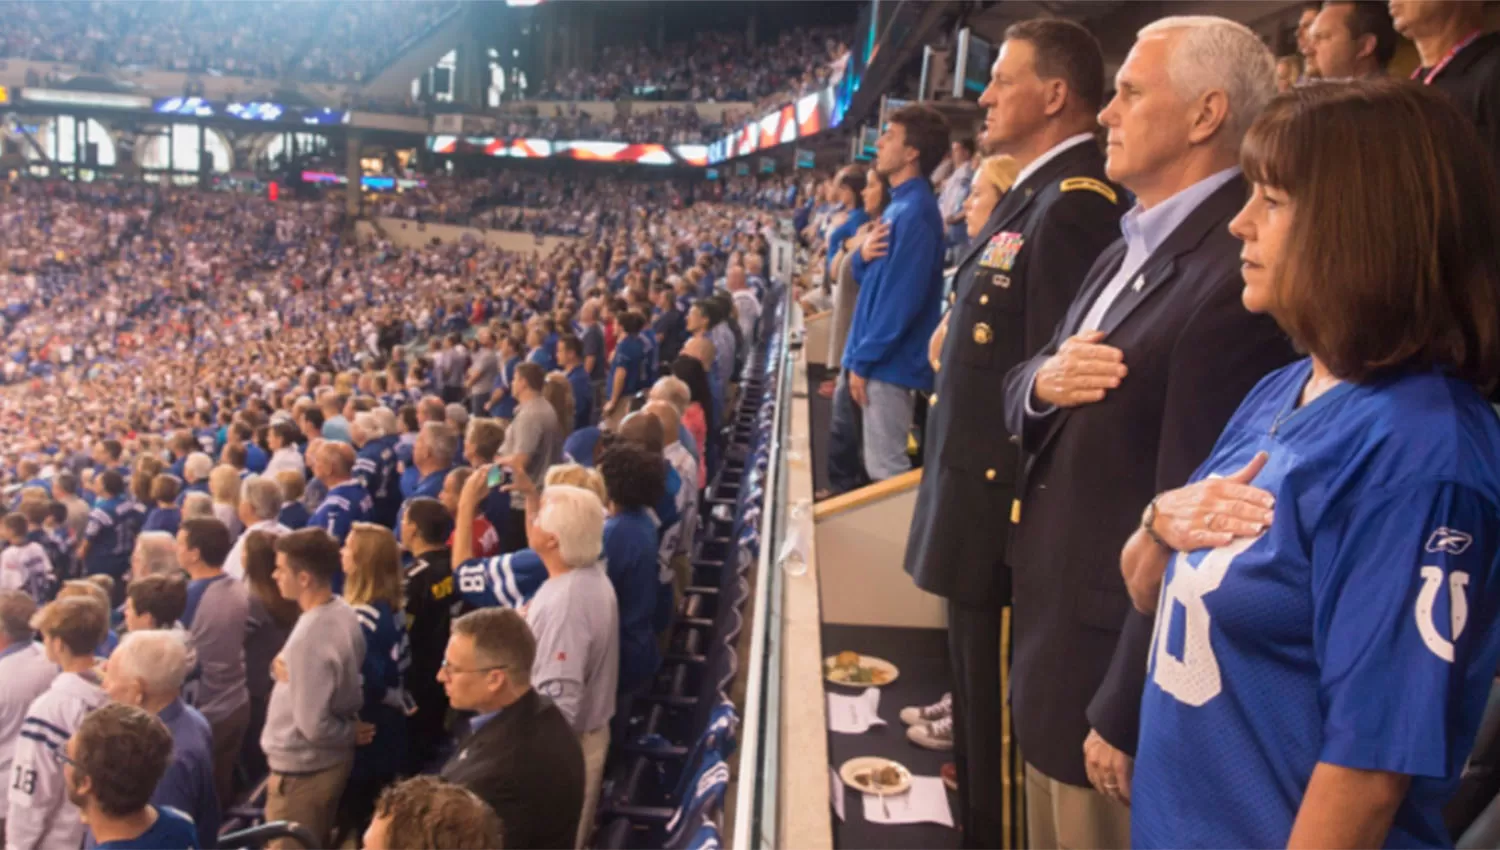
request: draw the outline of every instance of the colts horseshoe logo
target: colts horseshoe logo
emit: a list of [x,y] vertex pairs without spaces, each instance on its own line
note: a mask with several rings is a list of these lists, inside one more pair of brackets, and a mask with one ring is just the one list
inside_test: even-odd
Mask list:
[[1444,576],[1443,569],[1435,566],[1424,566],[1420,572],[1424,582],[1415,604],[1415,618],[1419,632],[1424,643],[1431,652],[1444,661],[1452,663],[1454,659],[1454,646],[1465,627],[1468,615],[1466,593],[1469,576],[1466,572],[1455,571],[1448,576],[1450,607],[1451,641],[1441,635],[1436,626],[1433,607]]

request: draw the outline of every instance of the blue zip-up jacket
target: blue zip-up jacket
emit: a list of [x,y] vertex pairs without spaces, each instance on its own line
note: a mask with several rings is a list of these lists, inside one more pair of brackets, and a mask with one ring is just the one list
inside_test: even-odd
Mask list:
[[861,284],[842,366],[862,377],[920,391],[931,391],[935,378],[927,358],[927,344],[940,319],[942,307],[943,222],[928,180],[915,177],[894,188],[882,220],[891,226],[887,255],[866,263],[860,254],[854,254],[852,271]]

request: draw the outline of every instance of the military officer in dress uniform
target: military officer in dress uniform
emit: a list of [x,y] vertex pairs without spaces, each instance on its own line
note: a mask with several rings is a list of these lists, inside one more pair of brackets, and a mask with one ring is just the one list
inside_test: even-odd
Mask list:
[[1004,429],[1003,381],[1007,371],[1047,343],[1100,251],[1119,237],[1119,219],[1127,208],[1125,193],[1104,176],[1104,161],[1094,133],[1105,85],[1102,55],[1096,39],[1080,25],[1061,19],[1037,19],[1010,26],[981,101],[987,111],[981,143],[986,153],[1010,155],[1020,167],[1017,179],[958,263],[949,312],[942,327],[940,366],[928,413],[924,470],[904,564],[918,587],[948,599],[950,657],[953,670],[953,740],[965,847],[1020,847],[1021,765],[1019,754],[1003,752],[1002,614],[1010,598],[1010,575],[1003,560],[1017,474],[1018,448]]

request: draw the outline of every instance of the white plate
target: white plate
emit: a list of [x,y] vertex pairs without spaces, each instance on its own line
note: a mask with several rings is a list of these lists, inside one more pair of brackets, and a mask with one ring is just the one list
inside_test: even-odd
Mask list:
[[[879,757],[867,756],[849,759],[840,768],[840,777],[846,785],[861,793],[876,794],[887,796],[894,796],[907,792],[911,788],[912,776],[909,770],[898,762]],[[887,766],[894,766],[900,774],[900,780],[895,784],[876,787],[866,782],[859,781],[862,775]]]
[[874,687],[882,687],[890,684],[898,678],[900,671],[894,664],[884,659],[872,656],[860,655],[859,667],[882,671],[888,675],[884,681],[876,682],[847,681],[837,676],[837,671],[847,668],[837,668],[833,666],[836,656],[830,656],[824,659],[825,681],[842,686],[859,688]]

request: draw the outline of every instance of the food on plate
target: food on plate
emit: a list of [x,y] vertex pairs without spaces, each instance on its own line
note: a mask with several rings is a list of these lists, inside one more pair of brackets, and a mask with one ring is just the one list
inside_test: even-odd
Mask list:
[[891,670],[884,667],[864,665],[864,659],[857,653],[845,651],[835,656],[829,664],[826,673],[827,677],[834,682],[846,684],[862,684],[883,685],[893,680],[894,676]]
[[878,768],[858,773],[853,777],[857,784],[870,788],[895,787],[902,783],[903,777],[901,769],[895,763],[888,763]]

